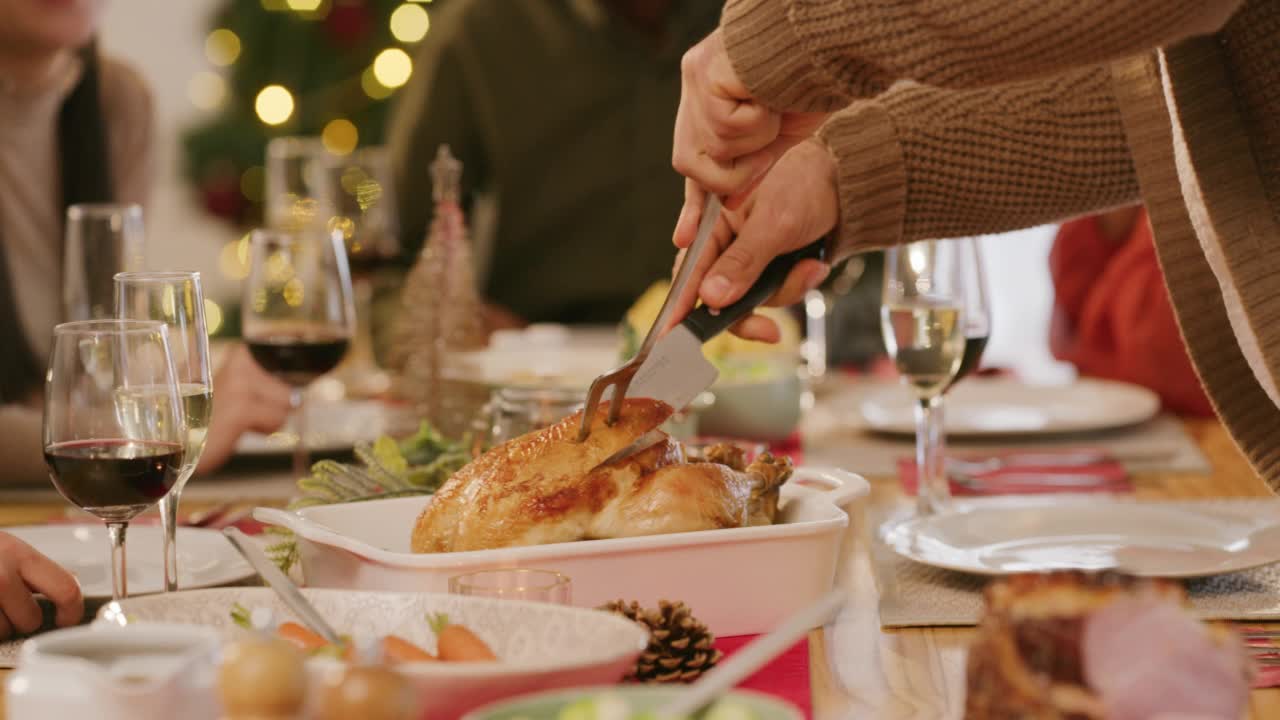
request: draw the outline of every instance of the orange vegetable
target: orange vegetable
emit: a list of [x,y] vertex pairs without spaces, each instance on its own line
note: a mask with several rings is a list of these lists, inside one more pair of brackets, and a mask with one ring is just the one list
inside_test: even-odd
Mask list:
[[491,661],[498,659],[487,644],[466,627],[450,623],[446,614],[435,614],[429,621],[433,631],[436,635],[439,659],[445,661]]
[[439,659],[408,641],[395,635],[387,635],[382,642],[382,650],[385,661],[393,663],[410,662],[435,662]]
[[278,636],[292,643],[301,650],[308,652],[330,645],[325,639],[312,631],[294,622],[286,622],[279,625],[277,632]]

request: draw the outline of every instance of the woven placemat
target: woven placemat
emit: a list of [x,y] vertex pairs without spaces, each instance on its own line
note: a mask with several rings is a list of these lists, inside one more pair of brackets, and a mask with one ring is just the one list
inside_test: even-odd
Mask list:
[[[982,591],[988,581],[984,577],[932,567],[903,558],[877,538],[872,539],[871,552],[872,566],[880,596],[879,609],[881,624],[885,627],[968,626],[977,624],[983,612]],[[1280,621],[1280,563],[1247,571],[1188,581],[1186,585],[1192,608],[1205,620]],[[1210,507],[1217,511],[1236,511],[1256,516],[1260,501],[1272,506],[1280,518],[1280,501],[1253,500],[1236,500],[1168,501],[1173,505],[1191,508]]]

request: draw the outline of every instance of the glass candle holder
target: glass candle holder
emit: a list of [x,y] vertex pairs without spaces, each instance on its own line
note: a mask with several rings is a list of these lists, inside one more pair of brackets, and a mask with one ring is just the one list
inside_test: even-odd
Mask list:
[[519,436],[551,425],[581,409],[584,399],[585,391],[555,388],[504,387],[495,391],[490,404],[490,436],[492,444],[496,445]]
[[530,569],[497,569],[469,573],[452,577],[449,581],[449,592],[453,594],[568,605],[571,601],[571,581],[566,575],[553,571]]

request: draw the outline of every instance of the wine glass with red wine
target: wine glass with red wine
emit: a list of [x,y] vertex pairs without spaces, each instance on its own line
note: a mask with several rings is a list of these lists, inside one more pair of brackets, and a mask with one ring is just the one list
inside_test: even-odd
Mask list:
[[43,431],[44,454],[56,489],[71,503],[105,521],[109,530],[114,599],[127,597],[125,538],[129,521],[165,497],[182,474],[187,428],[166,325],[157,322],[126,320],[96,320],[65,323],[57,326],[46,380]]
[[964,348],[960,365],[955,377],[947,387],[947,392],[957,383],[978,370],[990,336],[992,321],[979,238],[965,238],[951,241],[958,244],[960,253],[967,257],[960,265],[965,276],[963,284],[964,324]]
[[294,454],[294,474],[300,477],[307,472],[308,461],[304,399],[304,389],[318,377],[334,369],[346,353],[356,328],[351,279],[342,231],[305,227],[291,230],[255,230],[250,242],[250,270],[245,282],[242,309],[243,335],[253,358],[261,367],[291,385],[297,438]]

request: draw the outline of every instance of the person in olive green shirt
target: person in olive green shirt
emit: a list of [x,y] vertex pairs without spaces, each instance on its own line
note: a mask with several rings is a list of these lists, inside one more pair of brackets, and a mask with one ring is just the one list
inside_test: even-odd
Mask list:
[[669,240],[683,199],[683,180],[671,169],[673,123],[680,96],[680,56],[718,25],[721,0],[445,0],[432,4],[431,27],[415,60],[414,73],[391,116],[388,135],[400,215],[403,248],[413,257],[421,249],[432,211],[430,166],[439,145],[446,143],[463,164],[463,196],[471,224],[479,286],[492,326],[525,322],[615,323],[652,282],[669,276],[674,256]]

